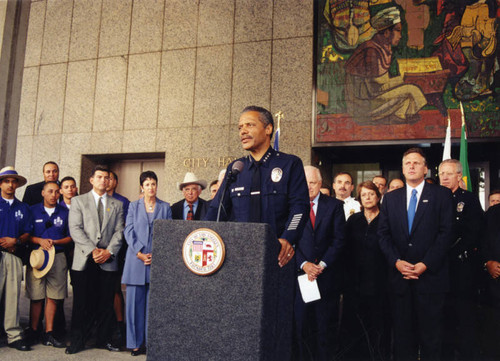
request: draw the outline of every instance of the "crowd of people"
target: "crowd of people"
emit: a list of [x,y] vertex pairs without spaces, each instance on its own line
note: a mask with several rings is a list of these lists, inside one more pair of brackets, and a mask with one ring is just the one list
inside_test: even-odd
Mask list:
[[[293,319],[294,350],[282,359],[307,360],[361,360],[492,359],[500,357],[498,344],[500,313],[500,191],[491,191],[488,211],[484,213],[476,195],[461,188],[462,170],[460,162],[450,159],[439,164],[439,185],[425,180],[429,168],[425,155],[420,148],[411,148],[402,157],[403,179],[387,180],[382,174],[357,185],[357,200],[352,196],[355,186],[352,176],[346,172],[336,174],[331,188],[323,182],[320,168],[303,165],[298,157],[274,150],[270,145],[274,127],[273,117],[265,108],[251,106],[244,109],[239,119],[239,136],[243,147],[250,154],[241,159],[237,177],[231,174],[232,163],[209,186],[211,201],[199,198],[208,183],[189,171],[178,186],[184,197],[171,206],[157,197],[159,177],[152,171],[142,172],[138,181],[141,191],[140,199],[132,202],[116,192],[119,176],[104,166],[95,166],[90,179],[92,190],[79,196],[75,178],[59,178],[59,166],[50,160],[43,167],[44,181],[27,186],[22,202],[15,197],[16,190],[28,181],[11,166],[0,169],[0,293],[4,298],[4,327],[9,347],[28,352],[35,343],[66,349],[67,355],[81,352],[93,339],[95,347],[117,352],[126,347],[134,356],[146,353],[149,287],[152,256],[153,223],[156,219],[213,220],[268,223],[276,233],[280,247],[277,262],[282,268],[291,262],[298,275],[305,274],[310,282],[316,282],[322,298],[313,302],[305,302],[298,281],[294,300],[280,299],[280,322]],[[19,322],[19,303],[24,264],[26,268],[26,294],[30,301],[29,327],[23,331]],[[73,290],[71,326],[67,344],[63,304],[68,294],[68,272]],[[122,293],[122,284],[126,285],[126,300]]]

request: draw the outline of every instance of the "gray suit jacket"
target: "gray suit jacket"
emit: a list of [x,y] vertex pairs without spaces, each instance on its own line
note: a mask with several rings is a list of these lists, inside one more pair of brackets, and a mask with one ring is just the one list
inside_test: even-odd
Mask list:
[[108,197],[104,206],[104,216],[102,230],[99,229],[99,222],[96,205],[92,192],[91,192],[72,198],[71,206],[69,214],[69,230],[75,245],[72,269],[76,271],[82,271],[86,268],[86,263],[92,252],[96,247],[105,248],[113,255],[112,260],[100,265],[101,269],[105,271],[118,271],[117,255],[122,245],[124,224],[123,219],[123,206],[122,202],[112,197]]

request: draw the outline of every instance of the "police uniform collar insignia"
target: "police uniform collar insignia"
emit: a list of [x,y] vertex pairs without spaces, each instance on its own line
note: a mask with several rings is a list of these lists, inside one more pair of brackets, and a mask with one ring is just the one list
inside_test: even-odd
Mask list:
[[263,164],[266,163],[270,156],[271,156],[271,152],[269,149],[261,160],[262,165]]

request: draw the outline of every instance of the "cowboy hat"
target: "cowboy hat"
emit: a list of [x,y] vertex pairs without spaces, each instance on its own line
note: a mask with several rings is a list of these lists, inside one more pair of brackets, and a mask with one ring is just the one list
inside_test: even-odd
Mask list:
[[55,256],[55,249],[53,245],[48,251],[41,248],[41,247],[37,249],[32,251],[30,257],[30,264],[33,269],[33,275],[37,278],[41,278],[47,274],[51,268],[54,262]]
[[25,177],[19,175],[12,166],[8,166],[3,168],[0,170],[0,183],[3,179],[8,178],[14,178],[18,180],[18,187],[20,187],[24,186],[27,182],[26,178],[23,178]]
[[194,173],[190,172],[187,172],[182,183],[177,183],[179,190],[183,191],[182,190],[186,185],[191,184],[197,184],[201,186],[202,190],[206,188],[207,184],[208,183],[204,180],[199,180]]

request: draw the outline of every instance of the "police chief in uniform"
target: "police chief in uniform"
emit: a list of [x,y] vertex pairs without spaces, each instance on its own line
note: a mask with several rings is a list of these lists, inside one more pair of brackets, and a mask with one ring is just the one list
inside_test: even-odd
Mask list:
[[[223,206],[220,216],[221,220],[227,221],[268,223],[276,234],[281,247],[277,259],[279,266],[283,268],[281,272],[286,275],[286,284],[293,288],[294,276],[290,277],[294,270],[292,259],[295,253],[293,246],[300,238],[306,223],[309,218],[309,195],[302,162],[298,157],[276,151],[270,146],[274,125],[272,114],[266,109],[255,106],[249,106],[242,111],[239,121],[239,134],[242,145],[251,154],[230,164],[227,169],[227,175],[231,171],[235,162],[241,161],[243,166],[240,172],[226,188],[227,177],[223,182],[218,192],[212,201],[207,213],[205,219],[213,221],[217,219],[218,207],[223,196]],[[290,326],[278,329],[290,330],[293,317],[293,296],[283,297],[280,290],[280,318]],[[291,339],[291,334],[277,336],[283,339]],[[288,359],[287,355],[283,354],[283,359]]]
[[460,188],[459,183],[462,178],[462,165],[457,159],[443,160],[439,167],[440,184],[450,189],[453,193],[453,200],[454,212],[452,244],[449,255],[450,277],[450,292],[447,297],[445,305],[445,326],[443,350],[443,359],[454,360],[456,352],[458,360],[474,360],[478,350],[477,327],[477,306],[479,274],[481,269],[480,259],[478,252],[481,233],[485,226],[482,207],[476,195]]

